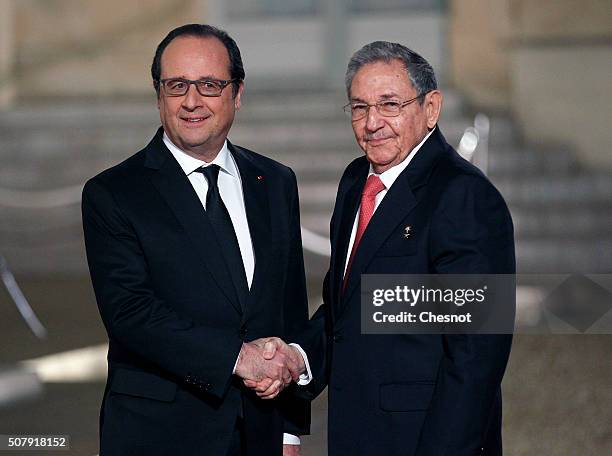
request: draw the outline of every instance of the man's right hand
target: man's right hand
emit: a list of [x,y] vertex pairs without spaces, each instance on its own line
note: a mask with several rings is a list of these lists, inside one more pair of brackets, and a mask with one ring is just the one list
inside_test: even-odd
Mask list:
[[[292,362],[287,365],[293,380],[297,382],[300,375],[306,371],[305,363],[300,352],[296,348],[285,343],[281,338],[274,337],[259,339],[254,342],[263,348],[263,355],[266,360],[272,360],[281,355]],[[277,382],[270,378],[266,378],[261,380],[248,379],[244,379],[244,384],[255,391],[259,397],[266,399],[274,398],[280,391],[277,391]]]
[[268,396],[267,398],[275,397],[285,387],[289,385],[299,369],[293,358],[287,356],[283,353],[279,351],[270,354],[271,348],[269,345],[267,353],[262,338],[255,341],[247,343],[243,343],[235,370],[235,374],[242,378],[245,382],[249,380],[257,383],[266,380]]

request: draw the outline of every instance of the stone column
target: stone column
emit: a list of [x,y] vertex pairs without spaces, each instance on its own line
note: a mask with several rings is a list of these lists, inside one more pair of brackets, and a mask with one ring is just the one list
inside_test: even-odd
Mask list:
[[585,0],[578,4],[570,0],[556,0],[553,9],[550,4],[536,0],[524,0],[513,5],[511,50],[512,108],[527,143],[538,145],[564,144],[573,148],[581,162],[591,168],[612,170],[612,156],[610,152],[610,128],[612,97],[610,78],[612,71],[612,3],[608,0]]
[[325,68],[324,70],[328,86],[335,89],[340,89],[344,87],[343,81],[346,68],[346,61],[348,34],[348,6],[346,0],[331,0],[325,3],[324,11],[326,24],[325,56]]
[[510,58],[508,54],[508,37],[510,33],[510,18],[511,10],[509,0],[492,0],[485,2],[478,0],[452,0],[449,4],[449,18],[450,80],[453,86],[470,99],[472,105],[482,109],[508,110],[511,96],[510,65]]
[[15,17],[14,13],[15,5],[14,0],[0,0],[0,110],[10,108],[16,95],[14,80],[15,76],[14,72],[15,52],[14,27]]

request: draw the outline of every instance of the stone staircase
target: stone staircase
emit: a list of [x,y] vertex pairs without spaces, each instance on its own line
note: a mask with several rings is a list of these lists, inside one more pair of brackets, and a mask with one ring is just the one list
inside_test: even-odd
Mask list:
[[[86,270],[83,251],[78,188],[87,178],[130,155],[145,145],[156,129],[159,121],[152,97],[146,100],[112,101],[84,101],[35,107],[21,106],[0,114],[0,155],[3,165],[0,169],[0,250],[16,273],[24,274],[83,274]],[[612,175],[581,169],[570,150],[537,151],[520,145],[515,128],[508,117],[494,115],[491,119],[489,174],[509,203],[516,227],[518,263],[520,272],[608,272],[612,270]],[[346,165],[362,153],[355,142],[349,122],[341,108],[345,101],[343,94],[320,92],[265,93],[246,93],[230,137],[232,141],[277,159],[293,168],[299,179],[303,227],[324,236],[328,236],[328,225],[338,181]],[[440,126],[448,141],[455,146],[472,119],[464,113],[460,97],[447,91]],[[71,203],[57,207],[43,207],[39,192],[73,186],[73,190],[67,198]],[[319,284],[328,259],[307,252],[307,270],[312,284]]]

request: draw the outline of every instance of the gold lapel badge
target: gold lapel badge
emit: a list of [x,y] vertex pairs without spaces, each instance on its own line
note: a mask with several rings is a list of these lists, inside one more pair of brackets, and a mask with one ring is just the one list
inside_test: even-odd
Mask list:
[[409,238],[411,234],[411,226],[406,226],[404,230],[404,238]]

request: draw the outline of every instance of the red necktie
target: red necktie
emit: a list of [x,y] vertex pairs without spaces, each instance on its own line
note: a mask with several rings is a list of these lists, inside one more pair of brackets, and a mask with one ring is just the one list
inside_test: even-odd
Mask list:
[[361,239],[374,212],[376,195],[386,188],[378,176],[371,174],[368,178],[364,187],[362,194],[358,224],[354,242],[351,251],[343,282],[343,292],[346,287],[352,263]]

